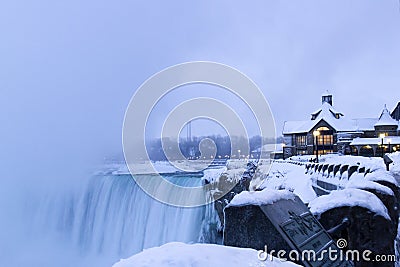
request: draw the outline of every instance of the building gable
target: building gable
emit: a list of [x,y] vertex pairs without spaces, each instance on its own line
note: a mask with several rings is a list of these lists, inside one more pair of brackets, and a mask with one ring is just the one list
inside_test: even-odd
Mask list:
[[396,120],[399,121],[400,119],[400,103],[399,101],[397,105],[394,109],[391,114],[391,117]]

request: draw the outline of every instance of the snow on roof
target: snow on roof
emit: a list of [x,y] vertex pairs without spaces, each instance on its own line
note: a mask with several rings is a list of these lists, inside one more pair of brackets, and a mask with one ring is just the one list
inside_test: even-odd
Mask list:
[[344,190],[333,191],[328,195],[321,196],[315,199],[309,203],[310,211],[315,215],[319,215],[331,209],[339,207],[350,207],[357,206],[365,208],[370,210],[377,214],[382,216],[387,219],[390,220],[387,210],[384,204],[380,201],[378,197],[372,193],[363,190],[352,188],[342,189]]
[[323,102],[321,108],[311,114],[312,115],[316,115],[318,114],[317,118],[319,117],[323,118],[324,117],[328,117],[336,115],[334,114],[339,114],[343,116],[344,115],[340,112],[338,112],[327,102]]
[[127,259],[122,259],[112,267],[137,267],[160,266],[172,266],[176,267],[199,266],[228,266],[233,267],[254,266],[265,267],[288,266],[300,266],[288,261],[284,261],[274,258],[269,258],[265,261],[260,261],[257,256],[257,250],[246,248],[240,248],[211,244],[186,244],[178,242],[172,242],[158,247],[147,249]]
[[338,114],[342,116],[343,116],[345,115],[341,112],[336,111],[332,106],[329,110],[334,114]]
[[383,110],[381,114],[377,123],[375,123],[375,126],[398,126],[399,123],[391,117],[390,113],[385,105]]
[[262,152],[266,152],[281,151],[282,153],[283,147],[283,143],[274,143],[272,144],[266,144],[261,147],[259,147],[251,151],[251,152],[256,153]]
[[[382,143],[382,139],[380,138],[359,138],[360,137],[353,139],[353,141],[349,144],[354,146],[359,145],[379,145]],[[394,136],[386,136],[388,137],[384,137],[383,140],[384,145],[388,145],[389,143],[392,145],[399,145],[400,143],[400,137]]]
[[265,189],[261,191],[254,191],[250,192],[248,191],[244,191],[234,197],[231,201],[228,206],[234,206],[255,205],[264,205],[271,204],[279,200],[283,199],[287,200],[291,199],[294,200],[295,196],[293,193],[287,190]]
[[[378,119],[374,118],[365,118],[347,119],[342,117],[339,119],[328,119],[324,118],[325,121],[330,125],[337,131],[342,132],[350,132],[369,131],[373,131],[375,130],[374,126]],[[317,125],[321,120],[312,120],[310,121],[285,121],[284,127],[283,134],[300,133],[307,133]]]
[[400,106],[400,102],[399,101],[391,113],[392,117],[394,117],[397,121],[399,118]]
[[308,132],[306,125],[309,121],[285,121],[283,130],[283,134],[298,133],[304,133]]
[[381,139],[379,138],[360,138],[358,137],[354,139],[353,140],[350,144],[351,145],[355,145],[353,146],[360,145],[372,145],[372,144],[376,145],[381,143]]
[[[379,118],[365,118],[347,119],[342,117],[343,113],[339,112],[333,108],[333,106],[327,102],[323,102],[321,107],[317,110],[311,113],[313,120],[291,121],[286,121],[284,125],[283,134],[306,133],[312,130],[322,119],[337,131],[341,132],[348,131],[346,132],[355,131],[373,131],[375,130],[374,126],[386,126],[388,125],[399,126],[399,122],[395,120],[391,117],[390,113],[386,107],[386,104]],[[330,95],[328,91],[324,96]],[[339,119],[335,116],[339,115]]]
[[370,189],[375,190],[386,195],[390,195],[393,196],[394,194],[392,190],[391,189],[376,182],[365,179],[363,174],[355,174],[353,175],[352,175],[350,180],[346,185],[345,187],[348,188],[367,189],[366,190]]
[[352,120],[348,120],[344,118],[337,119],[332,116],[334,115],[326,116],[322,116],[319,114],[316,120],[304,121],[287,121],[284,125],[283,134],[306,133],[312,130],[320,121],[324,121],[337,131],[350,131],[355,130],[354,124]]
[[[321,108],[311,114],[315,119],[311,120],[301,121],[286,121],[284,124],[283,134],[306,133],[312,130],[320,121],[324,121],[337,131],[343,132],[347,131],[374,130],[374,123],[376,123],[376,119],[350,119],[344,118],[342,113],[337,111],[328,103],[324,102],[321,107]],[[339,115],[337,119],[336,115]]]
[[357,119],[353,119],[355,127],[356,130],[363,131],[372,131],[376,130],[374,128],[375,123],[379,120],[376,118],[355,118]]

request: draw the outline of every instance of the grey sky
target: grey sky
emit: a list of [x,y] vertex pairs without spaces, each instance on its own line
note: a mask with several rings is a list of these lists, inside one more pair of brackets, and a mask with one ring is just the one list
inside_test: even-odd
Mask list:
[[35,162],[31,167],[42,171],[43,166],[38,166],[38,160],[44,165],[50,163],[61,168],[70,159],[74,165],[115,153],[121,149],[121,131],[124,112],[135,89],[150,76],[166,67],[183,62],[195,60],[216,61],[233,66],[248,75],[263,91],[271,106],[280,134],[283,121],[308,118],[309,114],[319,107],[321,93],[328,88],[333,93],[335,107],[349,117],[365,117],[378,116],[385,102],[391,110],[400,99],[400,14],[398,0],[377,1],[373,0],[298,1],[175,1],[15,1],[1,1],[0,8],[0,67],[1,155],[2,163]]

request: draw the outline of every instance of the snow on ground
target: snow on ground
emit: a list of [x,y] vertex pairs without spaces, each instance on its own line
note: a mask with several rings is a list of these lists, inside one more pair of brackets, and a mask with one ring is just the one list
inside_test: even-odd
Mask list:
[[315,215],[319,215],[330,209],[338,207],[348,207],[357,206],[366,208],[380,215],[389,220],[391,219],[388,214],[387,209],[377,196],[372,193],[362,190],[353,188],[349,188],[343,190],[333,191],[328,195],[321,196],[315,199],[309,203],[309,207],[311,212]]
[[[170,162],[166,161],[148,161],[138,162],[130,165],[133,174],[152,174],[156,173],[163,174],[179,172],[190,171],[200,171],[204,169],[209,165],[209,161],[195,160],[183,160],[181,161]],[[102,169],[95,174],[102,175],[106,175],[110,174],[115,175],[121,175],[130,174],[128,167],[124,161],[120,163],[112,163],[106,164],[99,169]]]
[[203,180],[207,180],[208,182],[213,183],[217,181],[223,172],[226,172],[227,168],[225,167],[221,167],[223,168],[217,168],[207,169],[203,171],[204,173],[203,177],[202,178]]
[[[247,161],[245,160],[228,160],[225,168],[221,169],[223,170],[219,178],[213,179],[214,184],[215,183],[224,182],[237,183],[241,179],[243,174],[246,169]],[[221,179],[223,180],[225,181],[221,181]]]
[[115,267],[204,267],[202,266],[225,267],[227,266],[232,267],[264,267],[269,266],[273,267],[278,266],[300,266],[290,262],[282,262],[278,259],[274,258],[273,260],[260,261],[258,258],[258,253],[256,250],[247,248],[239,248],[210,244],[187,244],[175,242],[171,243],[168,243],[159,247],[148,249],[127,259],[123,259],[112,266]]
[[[312,181],[310,175],[305,174],[305,170],[304,166],[300,165],[293,164],[282,160],[272,162],[271,166],[260,165],[257,171],[255,176],[254,181],[258,181],[259,185],[257,185],[259,189],[266,189],[264,188],[273,189],[288,189],[293,190],[293,193],[299,196],[303,202],[307,203],[316,198],[316,194],[312,188]],[[251,186],[255,186],[253,184]]]
[[329,155],[325,155],[321,156],[319,162],[322,163],[336,164],[355,166],[360,165],[358,166],[365,167],[373,171],[381,169],[385,169],[385,165],[382,159],[383,158],[375,157],[351,156],[349,155],[327,154]]
[[233,206],[254,205],[261,205],[272,204],[277,201],[283,199],[287,200],[291,199],[294,200],[295,196],[294,194],[287,190],[281,190],[265,189],[261,191],[254,191],[250,192],[248,191],[244,191],[235,196],[227,206]]
[[243,168],[245,168],[248,162],[247,160],[241,159],[231,159],[227,161],[227,165],[226,165],[228,170],[238,169]]

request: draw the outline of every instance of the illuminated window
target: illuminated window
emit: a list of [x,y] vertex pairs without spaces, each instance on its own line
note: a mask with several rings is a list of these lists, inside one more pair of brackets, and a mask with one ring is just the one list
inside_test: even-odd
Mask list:
[[297,153],[299,155],[307,155],[308,154],[306,150],[298,150]]
[[325,149],[327,150],[320,150],[317,152],[321,155],[328,154],[329,153],[333,153],[333,150],[329,149]]
[[321,131],[328,131],[331,130],[327,127],[320,127],[316,130]]
[[333,135],[333,131],[331,130],[327,127],[320,127],[316,130],[320,133],[319,134],[316,138],[319,146],[322,145],[333,145],[334,143]]
[[333,143],[333,135],[321,135],[317,137],[318,139],[318,144],[321,145],[332,145]]
[[300,135],[296,136],[296,145],[299,146],[306,146],[307,144],[307,139],[306,135]]

